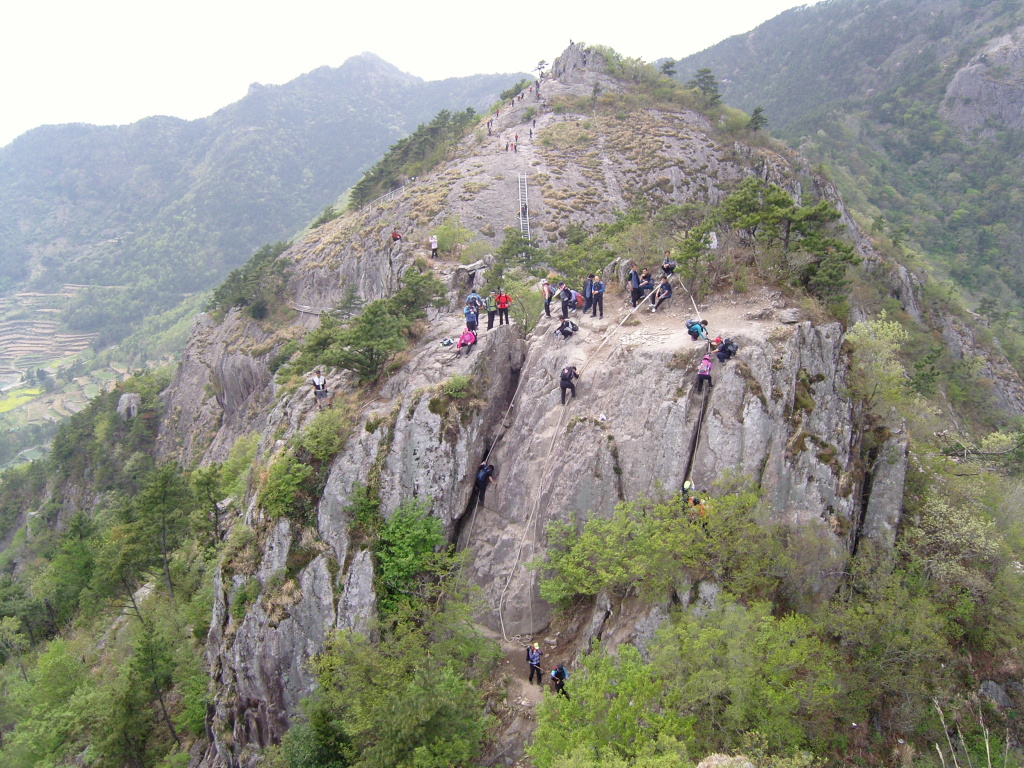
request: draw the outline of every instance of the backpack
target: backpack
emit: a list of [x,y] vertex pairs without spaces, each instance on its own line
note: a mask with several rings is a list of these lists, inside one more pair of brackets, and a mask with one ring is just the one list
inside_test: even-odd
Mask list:
[[583,307],[585,304],[585,299],[583,295],[577,292],[576,297],[576,302],[578,307]]
[[698,321],[692,319],[688,319],[684,321],[685,323],[685,327],[686,327],[688,331],[693,325],[698,323]]
[[485,482],[489,479],[489,474],[488,469],[485,467],[478,470],[476,477],[477,482]]
[[726,353],[730,355],[735,354],[738,348],[735,342],[728,338],[723,341],[723,348]]
[[570,301],[572,298],[572,290],[566,287],[561,290],[560,295],[563,301]]
[[569,328],[573,333],[578,332],[579,328],[576,324],[570,321]]
[[712,369],[712,363],[709,357],[701,360],[701,362],[698,368],[698,374],[703,375],[711,374],[710,373]]

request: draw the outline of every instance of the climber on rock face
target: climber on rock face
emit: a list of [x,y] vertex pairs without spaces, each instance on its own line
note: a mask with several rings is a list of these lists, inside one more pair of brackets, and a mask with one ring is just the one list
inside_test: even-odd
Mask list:
[[698,367],[697,376],[697,393],[701,394],[703,390],[703,385],[706,380],[710,391],[713,387],[711,376],[712,364],[712,359],[710,354],[706,354],[701,361]]
[[687,320],[687,330],[692,340],[697,341],[702,339],[706,340],[708,339],[706,327],[707,327],[707,320]]
[[566,389],[570,390],[574,399],[576,396],[575,381],[580,377],[575,365],[570,365],[562,369],[560,376],[561,403],[564,407],[566,400]]
[[727,338],[718,345],[716,356],[720,363],[723,363],[730,359],[736,352],[738,348],[735,342],[729,338]]
[[475,484],[478,494],[478,504],[484,507],[485,499],[485,495],[489,484],[497,484],[497,482],[493,477],[495,469],[493,465],[489,464],[486,461],[481,463],[477,471]]

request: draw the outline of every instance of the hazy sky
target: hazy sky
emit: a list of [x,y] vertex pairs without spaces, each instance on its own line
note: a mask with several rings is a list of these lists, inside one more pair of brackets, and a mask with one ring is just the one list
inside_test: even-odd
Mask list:
[[651,61],[663,57],[680,58],[752,28],[788,8],[804,4],[788,0],[628,0],[616,2],[496,2],[485,0],[386,0],[382,2],[295,0],[270,4],[261,0],[176,0],[158,3],[141,0],[10,0],[0,10],[5,33],[0,54],[0,147],[34,126],[51,123],[125,124],[154,114],[201,118],[245,96],[249,83],[281,84],[322,65],[339,66],[349,57],[368,50],[405,71],[428,80],[472,74],[529,71],[542,59],[552,61],[571,40],[611,46],[621,53]]

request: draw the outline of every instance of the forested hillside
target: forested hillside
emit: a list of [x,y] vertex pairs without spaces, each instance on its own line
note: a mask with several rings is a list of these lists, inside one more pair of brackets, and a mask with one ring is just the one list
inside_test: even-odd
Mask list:
[[[804,768],[889,765],[900,768],[1023,764],[1024,624],[1024,389],[1015,328],[990,329],[955,286],[921,266],[933,254],[906,235],[901,242],[865,193],[846,200],[827,169],[774,139],[751,115],[721,102],[708,72],[691,85],[606,47],[572,44],[538,81],[504,94],[499,115],[447,111],[377,161],[345,211],[330,211],[300,240],[264,246],[213,293],[175,369],[131,377],[62,425],[48,457],[0,475],[0,763],[15,768],[432,768]],[[511,297],[510,321],[481,314],[475,343],[465,345],[470,291]],[[590,279],[591,313],[558,295],[545,307],[545,284],[585,290]],[[671,296],[634,287],[631,267],[654,271]],[[394,179],[408,180],[400,194],[375,199]]]
[[[1019,2],[972,0],[885,0],[869,3],[834,0],[786,12],[745,35],[737,36],[676,64],[683,80],[702,67],[716,74],[724,100],[748,111],[761,104],[773,130],[816,162],[828,166],[849,204],[856,207],[874,232],[888,236],[898,248],[904,248],[951,279],[997,331],[1008,322],[1018,332],[1024,327],[1020,304],[1024,301],[1024,126],[1020,121],[1020,30],[1024,15]],[[1024,362],[1014,351],[1019,368]]]
[[5,293],[18,289],[56,293],[66,284],[82,285],[58,316],[64,328],[97,335],[100,348],[132,332],[144,318],[178,304],[189,293],[209,290],[264,243],[288,239],[343,193],[390,145],[442,109],[484,108],[517,78],[512,75],[479,76],[426,83],[366,53],[335,69],[324,67],[281,86],[252,85],[248,96],[207,118],[191,121],[155,116],[132,125],[99,127],[80,124],[38,127],[0,150],[0,287]]

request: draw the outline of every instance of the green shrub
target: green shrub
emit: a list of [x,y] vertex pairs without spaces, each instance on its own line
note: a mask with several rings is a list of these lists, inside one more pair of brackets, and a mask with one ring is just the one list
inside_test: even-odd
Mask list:
[[289,517],[303,524],[309,524],[315,507],[316,499],[310,496],[305,484],[314,471],[313,467],[299,462],[292,452],[288,451],[277,459],[270,468],[266,481],[259,495],[259,503],[271,518]]
[[222,284],[215,291],[205,310],[220,317],[232,307],[248,308],[249,315],[256,319],[262,319],[267,313],[268,307],[278,303],[286,283],[287,262],[278,257],[290,246],[290,242],[281,241],[263,246],[241,267],[231,272]]
[[375,553],[378,606],[382,616],[391,613],[414,592],[414,584],[420,576],[426,572],[435,558],[434,551],[446,543],[440,520],[431,516],[429,504],[419,499],[403,502],[381,528]]
[[257,600],[259,596],[261,587],[259,580],[254,577],[250,577],[241,585],[236,588],[232,595],[229,614],[236,623],[241,623],[245,616],[248,606]]

